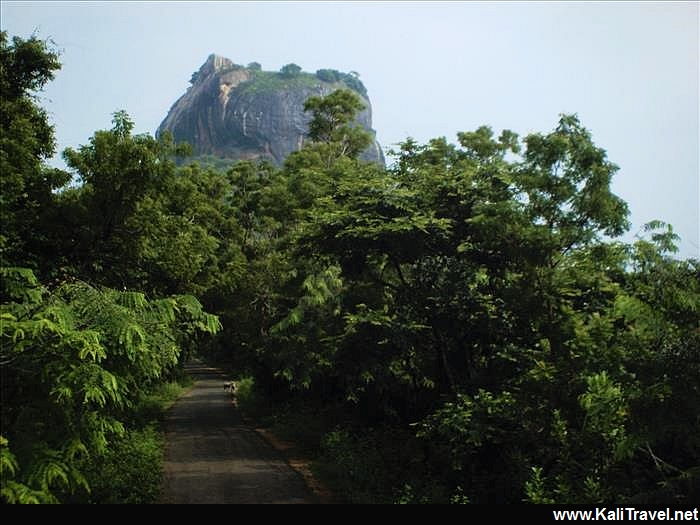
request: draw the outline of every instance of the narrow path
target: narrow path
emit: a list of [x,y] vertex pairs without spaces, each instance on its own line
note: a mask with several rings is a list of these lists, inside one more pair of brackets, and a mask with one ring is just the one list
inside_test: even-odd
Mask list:
[[209,368],[200,362],[186,366],[195,381],[194,387],[169,410],[166,420],[166,454],[164,466],[164,490],[160,503],[314,503],[314,498],[300,476],[255,431],[244,424],[238,411],[231,402],[231,396],[223,389],[224,377],[220,370]]

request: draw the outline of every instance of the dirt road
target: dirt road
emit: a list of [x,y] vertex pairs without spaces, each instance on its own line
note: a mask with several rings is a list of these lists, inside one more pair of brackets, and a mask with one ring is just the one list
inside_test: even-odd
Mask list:
[[223,388],[224,376],[218,371],[200,363],[188,365],[189,371],[196,381],[194,387],[171,408],[166,419],[166,446],[164,490],[160,503],[314,503],[314,498],[299,475],[252,429],[244,424],[238,411],[231,403],[231,396]]

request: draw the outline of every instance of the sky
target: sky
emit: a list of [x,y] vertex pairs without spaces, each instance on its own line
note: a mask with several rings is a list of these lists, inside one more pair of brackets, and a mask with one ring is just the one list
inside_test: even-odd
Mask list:
[[[699,2],[523,2],[318,1],[206,2],[22,2],[0,1],[0,27],[12,36],[50,38],[61,51],[62,69],[40,96],[56,128],[58,151],[87,143],[95,130],[111,128],[111,113],[124,108],[136,122],[136,132],[154,132],[174,102],[187,90],[190,78],[212,52],[242,64],[259,61],[265,70],[275,70],[292,61],[311,73],[323,67],[358,72],[369,92],[378,139],[386,151],[410,136],[421,142],[443,135],[455,143],[457,133],[489,124],[497,133],[506,128],[523,135],[553,130],[561,113],[575,113],[619,169],[612,183],[613,191],[630,204],[632,229],[623,239],[630,242],[645,223],[655,218],[672,224],[682,239],[678,256],[700,258],[699,115]],[[65,167],[57,155],[50,163]]]

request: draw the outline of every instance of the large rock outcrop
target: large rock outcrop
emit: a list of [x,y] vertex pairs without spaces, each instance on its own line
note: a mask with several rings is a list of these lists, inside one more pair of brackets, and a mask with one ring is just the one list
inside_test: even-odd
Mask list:
[[[287,74],[263,71],[255,63],[246,67],[235,64],[229,59],[212,54],[192,77],[190,86],[185,94],[177,100],[157,130],[157,136],[167,130],[173,133],[176,141],[185,141],[191,143],[196,155],[232,159],[265,159],[279,165],[292,152],[301,148],[306,138],[310,115],[304,112],[303,105],[309,96],[324,96],[340,88],[353,88],[361,97],[366,107],[357,117],[357,122],[374,135],[371,125],[371,106],[363,86],[355,76],[331,70],[320,70],[316,75],[293,71]],[[365,160],[384,163],[382,151],[376,140],[361,156]]]

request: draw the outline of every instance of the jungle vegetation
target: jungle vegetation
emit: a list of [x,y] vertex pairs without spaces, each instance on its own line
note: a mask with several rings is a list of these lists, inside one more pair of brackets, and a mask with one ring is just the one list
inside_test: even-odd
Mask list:
[[371,138],[351,122],[363,103],[352,90],[307,100],[311,140],[280,167],[243,160],[223,169],[186,162],[187,148],[168,136],[134,135],[130,116],[116,111],[111,129],[96,131],[83,146],[62,152],[69,172],[47,166],[55,147],[51,123],[35,95],[60,69],[59,57],[45,41],[2,36],[0,82],[1,157],[0,316],[2,399],[2,500],[17,503],[119,500],[117,487],[101,487],[98,472],[113,455],[153,454],[149,433],[137,417],[144,401],[177,377],[183,361],[195,354],[227,365],[244,377],[260,404],[299,421],[318,457],[317,470],[350,502],[595,503],[688,503],[700,500],[700,261],[674,258],[676,236],[670,224],[650,222],[632,244],[615,240],[629,228],[627,204],[610,191],[616,167],[575,115],[561,115],[551,130],[521,137],[508,130],[497,133],[487,126],[458,134],[456,144],[439,137],[422,144],[409,138],[397,147],[388,168],[357,159]]

